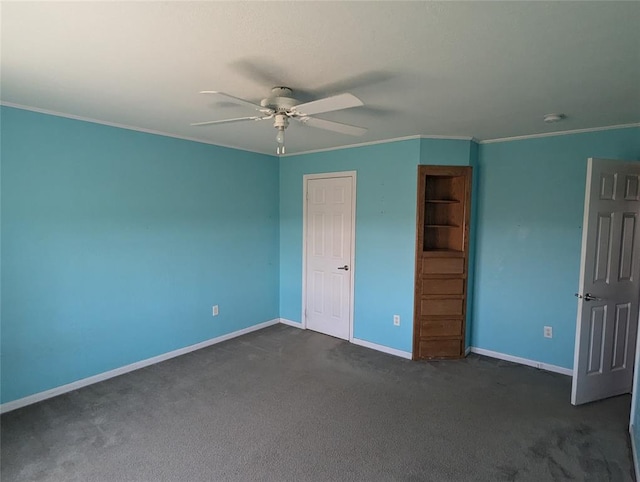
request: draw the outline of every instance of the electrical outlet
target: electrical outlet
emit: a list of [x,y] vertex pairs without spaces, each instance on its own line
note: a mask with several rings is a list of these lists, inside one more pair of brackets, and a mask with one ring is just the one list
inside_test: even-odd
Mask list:
[[400,316],[398,315],[394,315],[393,318],[393,324],[396,326],[400,326]]
[[218,316],[219,312],[219,308],[218,305],[213,305],[212,310],[212,315],[214,316]]
[[547,338],[552,338],[553,336],[553,330],[551,326],[544,326],[544,337]]

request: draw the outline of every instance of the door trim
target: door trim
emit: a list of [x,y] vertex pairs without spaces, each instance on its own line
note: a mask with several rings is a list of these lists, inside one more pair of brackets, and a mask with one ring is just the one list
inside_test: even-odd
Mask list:
[[355,245],[356,223],[356,201],[357,171],[347,171],[307,174],[303,175],[303,215],[302,252],[302,299],[301,328],[306,330],[307,326],[305,313],[306,309],[306,294],[307,290],[306,283],[307,241],[307,203],[308,181],[315,179],[351,178],[352,194],[352,205],[351,242],[350,265],[351,274],[350,281],[349,325],[349,342],[353,342],[354,302],[355,268]]

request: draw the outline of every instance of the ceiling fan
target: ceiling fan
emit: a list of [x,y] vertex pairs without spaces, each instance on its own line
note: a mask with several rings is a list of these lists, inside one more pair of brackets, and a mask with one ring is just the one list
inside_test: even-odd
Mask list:
[[234,103],[249,107],[260,112],[260,115],[204,122],[192,123],[191,126],[202,126],[247,121],[274,120],[274,126],[277,130],[277,144],[276,154],[285,154],[284,137],[285,131],[289,124],[289,120],[293,119],[305,125],[349,135],[358,136],[364,134],[367,129],[360,127],[312,117],[312,115],[360,106],[364,103],[355,96],[349,93],[345,93],[323,98],[309,102],[301,103],[293,97],[293,93],[290,88],[282,86],[272,88],[270,96],[262,100],[259,105],[249,101],[218,91],[202,91],[201,94],[213,94]]

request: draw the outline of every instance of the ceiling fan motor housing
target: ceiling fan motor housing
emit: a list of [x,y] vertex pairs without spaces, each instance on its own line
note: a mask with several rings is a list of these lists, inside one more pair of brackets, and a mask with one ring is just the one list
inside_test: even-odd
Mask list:
[[271,109],[277,112],[286,112],[299,103],[296,99],[292,97],[292,90],[287,87],[273,87],[270,96],[264,99],[260,102],[260,106]]

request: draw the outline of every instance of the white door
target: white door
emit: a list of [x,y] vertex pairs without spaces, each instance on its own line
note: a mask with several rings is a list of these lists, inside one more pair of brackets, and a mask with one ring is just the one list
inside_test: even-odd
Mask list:
[[638,220],[640,205],[640,162],[629,162],[593,159],[588,162],[579,293],[572,391],[572,403],[576,405],[631,392],[635,351],[640,291],[640,233]]
[[349,339],[351,327],[351,306],[353,271],[352,260],[354,216],[353,204],[355,173],[346,177],[317,178],[309,176],[305,177],[306,197],[306,217],[305,236],[306,242],[305,265],[305,300],[304,305],[306,328],[343,339]]

